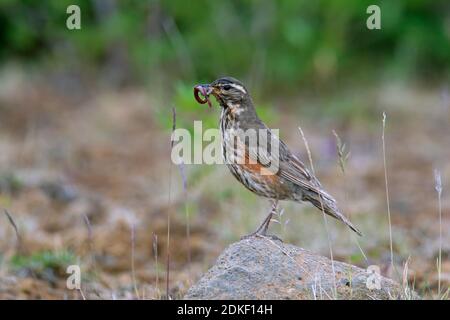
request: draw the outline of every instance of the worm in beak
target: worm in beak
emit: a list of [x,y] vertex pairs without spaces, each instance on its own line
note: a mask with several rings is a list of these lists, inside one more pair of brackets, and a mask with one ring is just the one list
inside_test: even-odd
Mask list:
[[[212,88],[208,85],[198,85],[194,87],[194,96],[197,102],[201,104],[209,103],[208,104],[208,105],[211,109],[212,106],[209,96],[211,94],[212,90]],[[204,98],[200,97],[200,93],[203,97]]]

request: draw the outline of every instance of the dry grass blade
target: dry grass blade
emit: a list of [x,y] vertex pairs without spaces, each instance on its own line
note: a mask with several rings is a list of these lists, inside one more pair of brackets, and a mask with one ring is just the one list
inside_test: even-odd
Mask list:
[[93,239],[93,235],[92,226],[88,217],[86,214],[83,214],[83,219],[86,225],[88,233],[88,239],[90,243],[90,245]]
[[131,263],[133,287],[137,298],[140,299],[140,296],[139,291],[137,287],[136,275],[135,268],[135,228],[134,224],[131,224]]
[[85,295],[82,289],[80,287],[78,290],[83,300],[87,300]]
[[335,130],[332,130],[334,137],[335,135],[336,143],[336,151],[337,149],[338,159],[339,165],[344,175],[345,175],[346,164],[350,154],[351,153],[346,150],[346,145],[342,141],[338,134],[337,134]]
[[[320,202],[321,206],[321,209],[323,216],[325,228],[327,236],[328,244],[330,253],[330,257],[333,275],[333,279],[334,295],[335,299],[337,299],[337,294],[336,277],[334,263],[333,252],[331,242],[327,219],[324,208],[323,201],[323,200],[320,194],[319,197]],[[299,130],[301,134],[308,156],[312,173],[315,177],[315,172],[311,153],[308,142],[301,127],[299,125]]]
[[22,240],[19,232],[18,229],[17,225],[14,220],[11,214],[9,213],[7,209],[4,209],[4,213],[15,232],[17,239],[17,247],[20,248],[21,246]]
[[441,283],[442,261],[442,198],[442,182],[441,175],[439,170],[435,170],[434,172],[435,184],[435,189],[437,193],[438,197],[438,201],[439,221],[439,251],[437,264],[438,274],[438,296],[442,295],[441,294]]
[[184,206],[185,210],[186,226],[187,249],[188,271],[188,277],[190,281],[191,275],[190,267],[191,265],[191,246],[190,225],[190,215],[188,205],[188,196],[187,183],[187,179],[185,171],[185,166],[184,162],[181,162],[178,167],[179,167],[180,174],[182,179],[183,193]]
[[410,300],[414,298],[413,291],[414,293],[414,288],[411,288],[408,281],[408,276],[410,260],[410,257],[407,257],[409,258],[405,261],[402,276],[402,280],[403,294],[401,298],[405,299]]
[[[171,208],[172,174],[172,163],[173,162],[169,161],[169,188],[168,203],[167,226],[167,245],[166,268],[166,299],[170,299],[169,292],[170,270],[170,240]],[[172,132],[170,142],[170,153],[171,153],[174,144],[173,135],[176,128],[176,112],[175,108],[172,108]],[[169,157],[172,156],[169,153]]]
[[383,112],[382,125],[382,147],[383,157],[384,175],[385,183],[386,197],[386,201],[388,217],[389,230],[390,252],[391,266],[394,268],[393,244],[392,235],[391,213],[390,210],[390,200],[388,182],[387,166],[386,153],[385,132],[386,124],[386,114],[387,113]]
[[[89,218],[86,214],[83,214],[83,219],[87,229],[88,235],[88,247],[90,259],[90,262],[93,268],[93,273],[96,278],[98,277],[100,273],[97,266],[97,261],[95,253],[94,239],[93,234],[93,230],[92,225]],[[93,288],[92,289],[97,296],[101,296],[100,295],[96,290],[97,289]],[[82,295],[83,296],[83,292],[80,292]]]
[[155,285],[158,295],[159,295],[160,290],[159,289],[159,275],[158,256],[158,238],[156,234],[154,232],[152,235],[152,244],[154,257],[155,263],[155,270],[156,274]]
[[89,251],[92,263],[94,268],[94,272],[97,277],[98,273],[96,262],[96,258],[94,250],[94,246],[93,231],[92,224],[91,226],[90,220],[86,214],[84,214],[83,217],[83,219],[87,228],[88,236],[88,243]]
[[[344,177],[344,188],[346,201],[347,203],[348,197],[346,169],[347,160],[349,159],[350,155],[350,151],[347,151],[345,143],[342,142],[342,140],[335,130],[332,130],[333,135],[335,136],[336,142],[336,147],[338,158],[338,163]],[[351,232],[351,237],[356,244],[366,262],[368,262],[368,259],[359,242],[358,238]],[[351,219],[350,213],[348,213],[348,218]]]

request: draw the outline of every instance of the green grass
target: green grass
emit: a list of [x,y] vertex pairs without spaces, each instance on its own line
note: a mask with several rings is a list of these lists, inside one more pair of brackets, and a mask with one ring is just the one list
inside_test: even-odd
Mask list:
[[43,275],[46,271],[51,270],[56,274],[65,274],[66,267],[76,263],[77,257],[71,251],[65,250],[60,251],[43,251],[34,253],[30,255],[15,255],[10,259],[9,264],[10,268],[14,271],[18,272],[23,271],[27,271],[31,272],[37,276]]
[[10,172],[6,172],[1,174],[0,175],[0,191],[5,192],[9,194],[15,194],[19,192],[23,189],[23,182],[14,174]]

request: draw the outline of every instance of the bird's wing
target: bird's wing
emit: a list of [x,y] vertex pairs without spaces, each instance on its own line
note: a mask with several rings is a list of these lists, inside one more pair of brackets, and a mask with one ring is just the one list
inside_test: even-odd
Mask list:
[[320,196],[325,202],[330,204],[334,207],[336,202],[334,198],[326,192],[323,189],[320,183],[317,178],[310,173],[306,168],[304,164],[294,155],[288,150],[286,154],[285,159],[280,162],[280,167],[278,175],[297,185],[302,189],[304,196],[305,200],[310,200],[308,196],[316,197]]
[[[278,164],[278,171],[271,171],[275,174],[298,186],[301,190],[301,194],[302,200],[311,202],[317,208],[327,214],[347,224],[352,230],[361,236],[361,232],[339,211],[336,201],[331,195],[324,191],[320,183],[316,177],[312,175],[298,157],[291,152],[285,143],[274,134],[269,131],[266,137],[262,136],[258,136],[258,145],[256,146],[245,143],[245,153],[247,158],[257,162],[259,166],[274,169],[269,164]],[[274,141],[276,141],[279,147],[278,152],[273,152]],[[270,150],[264,150],[269,143],[272,146]]]
[[331,198],[329,195],[323,192],[320,182],[311,174],[301,160],[297,156],[292,153],[284,142],[280,140],[280,168],[278,173],[280,176],[305,189],[311,191],[315,193],[324,193],[323,195]]
[[[257,145],[245,143],[246,154],[248,154],[248,158],[255,162],[262,165],[267,168],[275,166],[276,168],[273,173],[290,181],[306,189],[317,193],[321,190],[321,186],[319,182],[308,170],[298,157],[292,154],[286,144],[268,129],[265,127],[262,129],[267,129],[267,135],[265,134],[258,135],[258,143]],[[278,150],[274,149],[278,146]],[[270,145],[270,148],[266,147]]]
[[312,175],[308,171],[300,160],[296,156],[289,152],[287,158],[284,162],[280,163],[279,175],[301,187],[302,191],[302,200],[311,202],[317,208],[327,214],[345,223],[348,227],[361,236],[362,234],[340,211],[334,198],[326,192],[323,189],[319,181]]

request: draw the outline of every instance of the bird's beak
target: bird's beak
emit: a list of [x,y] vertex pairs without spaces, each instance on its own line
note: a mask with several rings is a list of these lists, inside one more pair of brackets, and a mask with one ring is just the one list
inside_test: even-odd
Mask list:
[[213,90],[213,87],[209,84],[203,84],[196,86],[196,87],[203,91],[202,94],[207,95],[211,94]]
[[[208,84],[202,84],[194,87],[194,96],[198,103],[203,104],[208,103],[208,107],[212,107],[212,105],[210,101],[209,96],[213,91],[213,87]],[[203,97],[202,99],[199,95],[199,92]]]

